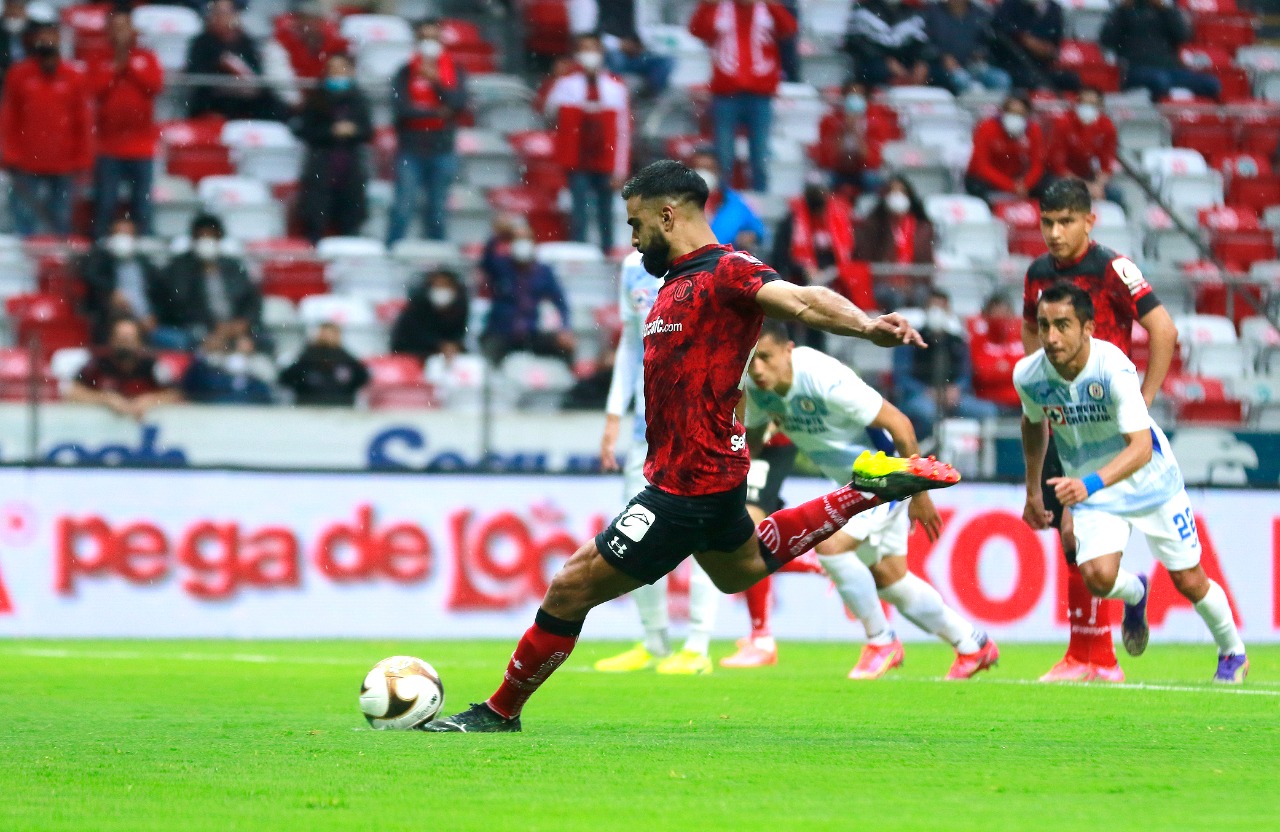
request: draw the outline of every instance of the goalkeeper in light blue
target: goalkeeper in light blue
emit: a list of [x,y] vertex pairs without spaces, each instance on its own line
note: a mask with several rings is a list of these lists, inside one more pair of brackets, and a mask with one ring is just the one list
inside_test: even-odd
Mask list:
[[1147,608],[1149,580],[1121,568],[1121,559],[1133,530],[1144,533],[1153,556],[1166,567],[1174,584],[1203,619],[1219,649],[1215,682],[1238,684],[1244,681],[1249,666],[1224,589],[1204,573],[1194,514],[1168,440],[1147,411],[1135,366],[1117,346],[1092,338],[1094,310],[1089,294],[1067,281],[1044,290],[1037,303],[1037,329],[1042,349],[1018,362],[1013,379],[1023,405],[1022,431],[1027,490],[1024,518],[1033,529],[1047,529],[1052,518],[1044,506],[1040,484],[1047,439],[1046,418],[1054,432],[1066,475],[1049,481],[1064,507],[1072,507],[1078,544],[1077,562],[1089,591],[1097,597],[1121,599],[1126,604],[1122,632],[1125,649],[1133,656],[1142,655],[1148,640]]

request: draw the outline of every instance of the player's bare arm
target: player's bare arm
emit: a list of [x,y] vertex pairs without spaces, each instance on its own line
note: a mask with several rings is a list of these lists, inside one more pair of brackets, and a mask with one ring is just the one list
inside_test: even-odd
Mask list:
[[[1153,452],[1152,436],[1149,430],[1123,434],[1126,445],[1125,449],[1096,472],[1104,487],[1109,486],[1128,478],[1139,470],[1151,460]],[[1055,493],[1064,506],[1069,507],[1084,501],[1090,495],[1087,487],[1081,479],[1062,477],[1049,479],[1048,484],[1055,488]]]
[[1026,498],[1023,517],[1031,528],[1041,530],[1049,528],[1053,518],[1052,513],[1045,509],[1041,486],[1044,461],[1048,442],[1047,421],[1032,422],[1024,415],[1021,420],[1022,443],[1024,456],[1026,491]]
[[[888,432],[899,455],[907,457],[919,454],[918,440],[909,418],[891,403],[885,400],[871,426]],[[913,523],[919,523],[931,541],[936,541],[941,534],[942,528],[942,520],[928,493],[922,493],[911,498],[908,508],[908,516]]]
[[605,416],[605,425],[601,440],[600,461],[602,471],[609,472],[618,471],[619,467],[616,458],[616,450],[617,440],[620,432],[621,416],[610,413]]
[[848,300],[830,289],[817,286],[798,286],[779,279],[764,285],[756,294],[757,302],[769,317],[787,320],[795,320],[807,326],[840,335],[861,338],[884,347],[913,345],[923,348],[925,344],[918,332],[900,315],[893,313],[872,317]]
[[1142,393],[1147,406],[1151,407],[1166,377],[1172,362],[1177,341],[1178,333],[1175,323],[1165,307],[1161,305],[1154,308],[1141,317],[1138,322],[1149,334],[1149,353],[1148,364],[1142,384]]

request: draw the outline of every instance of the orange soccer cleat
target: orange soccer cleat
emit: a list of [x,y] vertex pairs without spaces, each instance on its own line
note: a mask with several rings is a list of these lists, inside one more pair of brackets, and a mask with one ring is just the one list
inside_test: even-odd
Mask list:
[[776,642],[771,638],[741,639],[737,642],[738,650],[732,655],[720,660],[719,665],[726,668],[751,668],[776,665],[777,661],[777,651]]
[[976,652],[965,654],[957,653],[956,659],[945,677],[946,680],[963,680],[970,679],[979,672],[993,667],[998,663],[999,651],[995,642],[988,638]]
[[1092,680],[1096,674],[1095,666],[1082,662],[1070,656],[1065,656],[1046,673],[1038,681],[1050,683],[1059,682],[1086,682]]
[[904,662],[904,651],[902,643],[896,637],[891,643],[884,645],[865,644],[857,663],[848,674],[848,679],[859,680],[880,679],[891,669],[902,666]]

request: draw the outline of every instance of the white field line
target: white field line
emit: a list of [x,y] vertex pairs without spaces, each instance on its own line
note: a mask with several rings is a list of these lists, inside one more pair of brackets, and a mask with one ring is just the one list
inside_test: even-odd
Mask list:
[[[195,652],[159,653],[139,651],[101,651],[19,647],[15,648],[0,648],[0,655],[6,654],[31,658],[101,660],[111,661],[138,660],[208,662],[224,662],[337,666],[357,666],[360,660],[331,657],[284,656],[246,653],[211,653]],[[1068,687],[1073,689],[1150,691],[1159,692],[1224,694],[1280,697],[1280,690],[1270,689],[1273,685],[1249,682],[1244,686],[1207,685],[1203,686],[1151,683],[1126,683],[1058,684],[1050,685],[1027,679],[1013,679],[985,676],[974,682],[979,685],[1010,685],[1052,688]],[[958,684],[940,679],[889,677],[883,681],[902,683],[937,683],[951,685]],[[590,667],[580,667],[571,669],[578,672],[595,673]],[[466,667],[485,667],[488,663],[468,663]]]

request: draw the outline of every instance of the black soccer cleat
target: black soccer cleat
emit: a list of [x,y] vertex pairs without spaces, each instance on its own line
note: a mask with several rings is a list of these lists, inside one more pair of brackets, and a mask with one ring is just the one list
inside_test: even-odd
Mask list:
[[952,486],[960,481],[961,476],[951,465],[936,460],[932,457],[924,458],[917,456],[906,458],[888,456],[881,451],[873,455],[868,451],[864,451],[853,464],[851,484],[855,489],[873,494],[886,501],[901,500],[924,491]]
[[446,718],[432,720],[417,726],[417,730],[429,732],[463,732],[467,733],[496,732],[521,732],[522,728],[519,717],[508,719],[502,717],[495,712],[485,703],[473,703],[469,709]]

